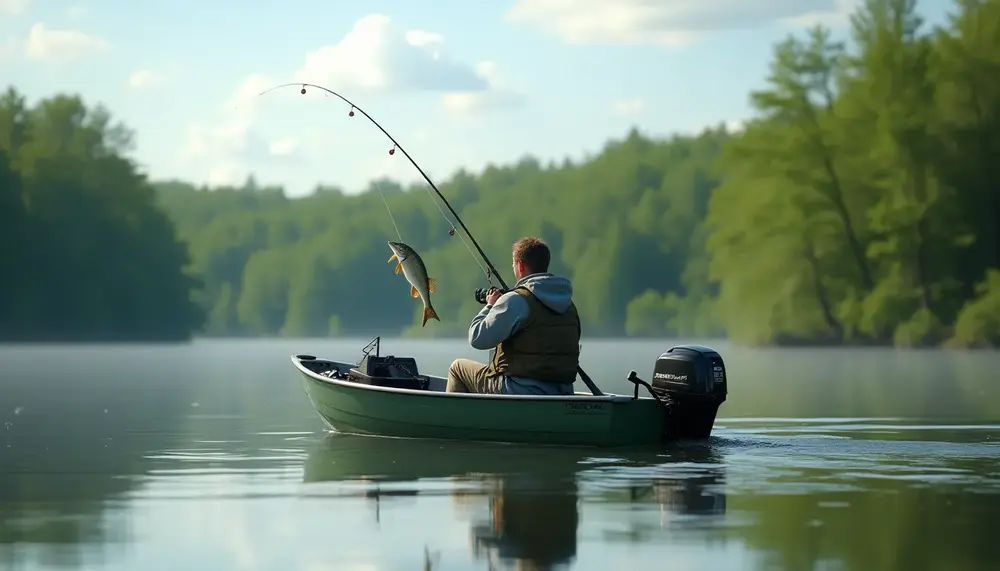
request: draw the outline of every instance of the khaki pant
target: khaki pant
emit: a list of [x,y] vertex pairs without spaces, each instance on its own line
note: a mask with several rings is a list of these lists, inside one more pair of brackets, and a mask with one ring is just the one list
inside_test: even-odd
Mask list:
[[449,367],[446,392],[458,392],[488,394],[503,394],[503,376],[492,377],[487,374],[487,365],[468,359],[461,358],[453,361]]

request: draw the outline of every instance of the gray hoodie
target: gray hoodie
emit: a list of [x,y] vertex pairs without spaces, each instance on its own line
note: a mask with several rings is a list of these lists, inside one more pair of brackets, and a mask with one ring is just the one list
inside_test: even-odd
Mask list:
[[[536,273],[524,277],[498,299],[494,306],[485,306],[473,319],[469,329],[469,342],[472,347],[479,350],[492,350],[522,327],[529,315],[529,305],[520,295],[513,291],[516,287],[526,287],[543,304],[554,311],[563,313],[569,309],[572,297],[572,284],[569,279],[548,273]],[[573,394],[573,385],[549,383],[521,377],[506,376],[505,381],[505,393],[514,394]]]

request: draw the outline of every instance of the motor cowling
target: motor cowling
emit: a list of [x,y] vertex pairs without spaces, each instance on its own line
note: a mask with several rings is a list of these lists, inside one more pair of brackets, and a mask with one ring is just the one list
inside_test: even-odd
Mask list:
[[658,357],[654,366],[651,385],[655,393],[669,404],[669,414],[665,437],[704,439],[710,436],[719,407],[726,399],[728,391],[725,365],[722,356],[714,349],[698,345],[681,345],[673,347]]

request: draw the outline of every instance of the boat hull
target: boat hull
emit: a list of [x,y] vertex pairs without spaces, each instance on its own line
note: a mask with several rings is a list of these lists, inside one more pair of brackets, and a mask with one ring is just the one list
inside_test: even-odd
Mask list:
[[[582,394],[561,396],[486,395],[444,392],[440,390],[415,390],[373,386],[325,376],[302,364],[311,361],[293,355],[292,360],[301,375],[303,387],[314,408],[329,427],[338,432],[400,437],[569,445],[614,446],[635,446],[662,442],[667,418],[665,410],[656,399],[617,395],[594,396]],[[443,386],[444,378],[431,377],[432,388]],[[347,364],[325,361],[330,366],[351,367]]]

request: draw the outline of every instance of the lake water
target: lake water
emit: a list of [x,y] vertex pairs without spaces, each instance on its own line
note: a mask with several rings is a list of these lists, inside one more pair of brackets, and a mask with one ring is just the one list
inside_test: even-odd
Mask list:
[[[0,354],[0,569],[368,571],[433,569],[756,570],[959,571],[1000,569],[1000,544],[991,530],[1000,512],[1000,353],[829,349],[749,350],[709,341],[726,359],[731,389],[711,441],[628,454],[604,450],[390,439],[328,434],[311,407],[287,357],[296,352],[354,360],[367,340],[199,341],[187,346],[5,346]],[[584,341],[584,367],[606,391],[630,391],[624,378],[632,368],[648,379],[655,358],[672,342]],[[416,356],[422,371],[443,373],[453,357],[485,358],[483,354],[456,342],[382,340],[383,353]]]

